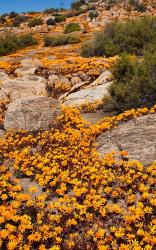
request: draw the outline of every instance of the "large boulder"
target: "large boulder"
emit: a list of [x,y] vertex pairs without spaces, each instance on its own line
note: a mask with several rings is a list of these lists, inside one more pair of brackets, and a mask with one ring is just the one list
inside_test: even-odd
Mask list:
[[4,80],[1,87],[1,94],[4,93],[10,100],[12,102],[16,101],[18,99],[34,95],[35,96],[47,96],[46,85],[46,80],[43,78],[39,76],[25,76],[21,78],[10,79]]
[[102,100],[105,96],[109,95],[108,90],[109,87],[111,86],[112,82],[109,82],[102,85],[96,86],[90,86],[84,89],[82,89],[74,93],[69,94],[65,99],[64,104],[68,106],[78,106],[83,105],[87,103],[94,103],[96,101],[102,101]]
[[91,86],[102,85],[112,81],[113,79],[112,80],[112,75],[110,71],[104,71],[91,85]]
[[16,102],[9,104],[8,109],[6,113],[4,124],[5,129],[8,130],[12,129],[15,130],[22,130],[31,131],[44,130],[49,129],[52,125],[52,124],[56,119],[57,114],[59,113],[59,109],[58,102],[54,99],[51,97],[39,97],[31,96],[33,97],[29,97],[17,100]]
[[156,114],[152,114],[134,119],[120,125],[115,129],[105,133],[101,134],[97,139],[97,144],[98,144],[97,148],[101,155],[103,155],[112,151],[116,151],[119,152],[123,150],[125,150],[129,152],[129,156],[131,159],[135,159],[140,161],[144,163],[146,165],[156,160]]
[[41,66],[41,62],[37,59],[32,59],[26,58],[28,59],[23,59],[21,62],[21,67],[16,69],[15,71],[15,75],[18,77],[21,77],[27,75],[34,75],[37,69]]
[[50,74],[48,81],[48,85],[51,89],[55,89],[56,86],[60,84],[62,85],[66,85],[70,87],[71,84],[69,80],[67,80],[69,79],[63,76],[51,75]]
[[39,67],[33,66],[24,66],[15,70],[15,74],[18,78],[19,77],[27,75],[34,75],[36,71],[38,68]]

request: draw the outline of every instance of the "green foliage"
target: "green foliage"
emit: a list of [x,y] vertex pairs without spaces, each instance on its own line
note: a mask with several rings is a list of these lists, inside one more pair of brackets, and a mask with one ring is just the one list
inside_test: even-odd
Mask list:
[[76,0],[78,1],[73,1],[71,4],[72,9],[78,10],[84,3],[85,5],[85,0]]
[[78,16],[87,12],[89,10],[86,10],[81,8],[77,10],[75,14],[75,16]]
[[42,12],[49,14],[53,14],[55,12],[59,12],[59,9],[55,8],[47,8]]
[[51,26],[56,24],[55,20],[51,18],[47,20],[46,23],[48,26]]
[[68,23],[65,27],[64,33],[67,34],[65,33],[69,33],[77,31],[81,31],[81,27],[79,23]]
[[91,20],[92,20],[97,17],[98,17],[98,11],[96,10],[92,10],[89,12],[89,16]]
[[91,56],[102,56],[104,55],[108,57],[110,56],[119,55],[125,52],[131,54],[139,55],[143,55],[145,51],[150,49],[156,42],[156,17],[148,17],[137,20],[130,20],[126,22],[122,23],[111,23],[106,25],[102,32],[97,33],[93,39],[82,45],[82,56],[88,57]]
[[62,15],[57,14],[59,15],[55,16],[54,21],[56,22],[54,23],[64,22],[66,19],[66,17]]
[[111,87],[109,91],[111,96],[109,101],[105,107],[104,105],[105,110],[109,108],[117,110],[119,112],[133,108],[144,107],[144,106],[149,107],[156,103],[156,54],[147,54],[144,59],[137,59],[125,54],[120,58],[116,64],[113,69],[113,73],[115,80]]
[[63,35],[59,36],[51,37],[47,36],[44,38],[44,42],[45,46],[49,46],[53,47],[58,46],[70,44],[75,44],[80,42],[80,39],[76,37],[67,35]]
[[145,12],[147,8],[146,7],[143,3],[141,3],[137,0],[130,0],[130,4],[135,7],[136,10],[140,12]]
[[6,18],[4,16],[0,16],[0,23],[2,24],[6,23]]
[[30,21],[28,24],[29,27],[33,27],[38,26],[43,24],[43,23],[42,19],[38,18],[35,18],[31,20]]
[[28,17],[23,15],[24,16],[20,16],[20,15],[16,17],[15,17],[13,21],[13,25],[14,27],[18,27],[21,23],[26,22],[28,19]]
[[16,51],[19,49],[27,47],[33,45],[37,44],[37,40],[31,35],[33,34],[28,34],[20,36],[19,37],[14,34],[7,34],[1,37],[0,38],[0,56],[6,55]]
[[9,18],[14,18],[20,15],[14,11],[13,11],[9,13]]

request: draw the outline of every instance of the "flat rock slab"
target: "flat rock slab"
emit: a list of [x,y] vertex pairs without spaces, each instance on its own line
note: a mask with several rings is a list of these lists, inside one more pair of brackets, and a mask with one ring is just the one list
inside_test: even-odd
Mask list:
[[92,103],[96,101],[101,101],[105,96],[109,95],[108,90],[109,87],[111,86],[112,82],[109,82],[102,85],[96,86],[90,86],[86,88],[71,94],[69,94],[64,102],[65,105],[70,106],[79,106],[83,105],[87,103]]
[[46,130],[50,128],[55,121],[57,116],[59,112],[59,109],[58,102],[54,99],[50,97],[37,97],[31,96],[33,97],[29,97],[17,100],[17,101],[8,105],[8,109],[6,113],[4,124],[5,129],[8,130],[12,129],[15,130],[35,131],[40,130]]
[[0,96],[4,97],[3,96],[4,94],[9,98],[12,103],[18,99],[34,95],[35,96],[47,96],[46,85],[46,81],[43,77],[37,76],[24,76],[24,77],[12,79],[11,78],[3,80],[3,82],[1,88]]
[[96,124],[98,122],[103,118],[104,118],[105,115],[103,110],[99,110],[95,112],[85,113],[83,113],[81,114],[84,119],[88,122],[92,124]]
[[144,164],[147,165],[151,163],[156,160],[156,114],[152,114],[141,117],[139,117],[128,122],[124,123],[120,125],[115,129],[105,133],[101,134],[97,139],[97,148],[101,155],[102,155],[112,152],[110,151],[115,151],[119,152],[123,150],[124,150],[128,151],[130,160],[131,159],[135,159],[140,161]]

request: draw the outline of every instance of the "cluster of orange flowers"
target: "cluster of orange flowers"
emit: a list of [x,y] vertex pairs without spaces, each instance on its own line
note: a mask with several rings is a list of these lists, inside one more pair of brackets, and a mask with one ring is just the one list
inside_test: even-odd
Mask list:
[[8,107],[6,107],[9,102],[4,100],[2,102],[0,99],[0,126],[3,125],[4,120],[5,112],[7,108]]
[[[85,122],[80,115],[79,111],[73,108],[63,108],[63,112],[57,120],[57,123],[51,131],[37,132],[33,134],[24,132],[8,132],[5,139],[0,142],[1,167],[0,168],[0,248],[11,250],[26,250],[33,249],[44,250],[49,249],[53,250],[66,249],[95,249],[104,250],[108,249],[131,250],[154,250],[156,243],[155,233],[156,231],[156,221],[154,214],[156,205],[155,186],[156,166],[154,162],[151,166],[145,167],[139,162],[134,160],[130,162],[127,158],[127,152],[122,152],[117,158],[114,152],[102,158],[100,158],[95,146],[95,138],[101,131],[105,131],[114,127],[120,122],[137,116],[156,112],[156,105],[151,110],[146,109],[132,110],[111,118],[106,118],[97,125],[90,125]],[[31,186],[29,194],[24,192],[22,181],[26,178],[37,183],[43,191],[39,193],[36,186]]]
[[10,73],[14,72],[16,68],[20,67],[20,63],[14,63],[10,62],[0,61],[0,69],[2,69],[9,73]]
[[[69,47],[68,50],[67,57],[65,53],[66,52],[62,52],[61,56],[59,55],[58,54],[56,59],[54,58],[50,59],[46,58],[41,59],[42,65],[45,68],[49,70],[52,70],[59,74],[64,74],[62,75],[74,73],[80,71],[87,72],[91,70],[92,70],[92,74],[95,76],[99,75],[99,73],[97,73],[97,70],[102,69],[110,69],[110,68],[116,61],[118,57],[118,56],[107,58],[95,58],[97,57],[91,58],[84,58],[76,54],[71,54],[71,58],[69,52]],[[59,47],[59,53],[61,52]]]

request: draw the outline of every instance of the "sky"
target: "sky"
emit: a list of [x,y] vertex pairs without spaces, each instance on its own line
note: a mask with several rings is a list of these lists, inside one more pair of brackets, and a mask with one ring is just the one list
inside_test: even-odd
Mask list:
[[62,2],[64,7],[66,8],[70,7],[72,0],[0,0],[0,13],[7,13],[13,11],[19,12],[32,11],[38,11],[42,10],[46,8],[55,7],[60,7],[61,2]]

